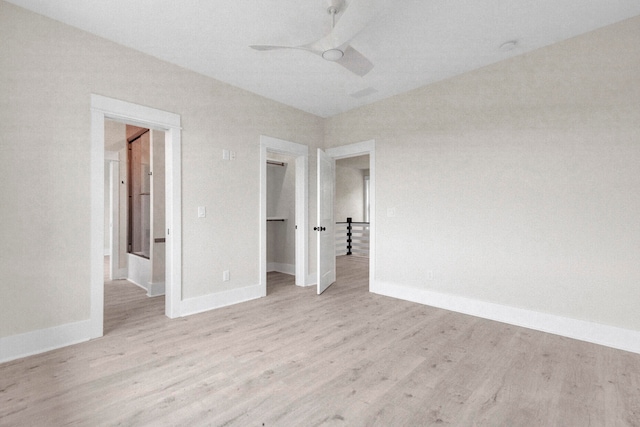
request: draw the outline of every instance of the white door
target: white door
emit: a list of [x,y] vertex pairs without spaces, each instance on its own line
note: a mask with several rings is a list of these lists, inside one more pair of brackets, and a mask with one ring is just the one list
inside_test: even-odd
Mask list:
[[330,286],[336,280],[335,259],[335,239],[333,210],[334,196],[334,178],[335,162],[333,158],[328,155],[322,150],[318,148],[318,156],[317,199],[317,223],[314,229],[317,234],[317,293],[320,294]]

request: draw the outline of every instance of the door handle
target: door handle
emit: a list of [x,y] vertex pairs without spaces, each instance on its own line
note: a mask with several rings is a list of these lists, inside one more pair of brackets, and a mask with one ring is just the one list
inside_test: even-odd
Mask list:
[[326,231],[326,227],[314,227],[314,231]]

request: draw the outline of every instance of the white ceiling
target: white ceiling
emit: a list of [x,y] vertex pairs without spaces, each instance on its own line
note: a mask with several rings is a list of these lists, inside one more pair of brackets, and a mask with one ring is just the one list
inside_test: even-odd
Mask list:
[[[329,0],[276,0],[268,1],[246,0],[54,0],[9,0],[9,2],[156,57],[322,117],[327,117],[566,39],[640,14],[639,0],[382,0],[385,10],[354,38],[351,45],[376,64],[373,70],[361,78],[337,64],[323,60],[320,56],[300,50],[255,51],[249,45],[261,44],[297,46],[318,40],[331,30],[331,21],[327,11]],[[514,49],[505,51],[499,47],[510,39],[518,42]],[[347,5],[353,1],[369,2],[375,0],[346,0]],[[354,97],[360,91],[369,95]]]

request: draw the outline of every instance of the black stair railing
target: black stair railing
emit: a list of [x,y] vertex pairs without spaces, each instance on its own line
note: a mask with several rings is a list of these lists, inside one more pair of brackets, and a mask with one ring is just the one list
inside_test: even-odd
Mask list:
[[336,222],[336,253],[339,255],[351,255],[368,256],[369,248],[369,222],[354,222],[352,217],[348,217],[345,222]]
[[352,255],[352,217],[348,217],[347,220],[347,255]]

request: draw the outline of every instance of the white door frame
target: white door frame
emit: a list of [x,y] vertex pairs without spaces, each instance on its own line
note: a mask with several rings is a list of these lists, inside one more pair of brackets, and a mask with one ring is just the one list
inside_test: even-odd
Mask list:
[[109,197],[109,219],[105,219],[109,221],[109,235],[104,237],[109,240],[109,276],[110,280],[119,279],[119,268],[120,263],[119,256],[119,189],[119,161],[117,152],[105,151],[105,160],[108,161],[108,179],[109,185],[108,189]]
[[90,272],[91,300],[90,316],[91,326],[90,338],[97,338],[103,336],[104,308],[104,171],[105,163],[104,126],[105,118],[138,126],[165,131],[166,203],[166,279],[165,314],[171,318],[180,316],[180,308],[182,289],[181,252],[182,246],[181,207],[181,128],[179,115],[98,95],[91,94],[91,170],[90,174],[91,190],[91,247],[90,256],[91,268]]
[[267,246],[266,242],[267,230],[267,152],[271,152],[295,157],[296,174],[295,181],[295,223],[296,227],[295,240],[295,283],[299,286],[307,286],[308,256],[308,146],[263,135],[260,135],[260,212],[259,217],[260,223],[259,228],[260,232],[259,271],[260,278],[261,296],[266,296],[267,286],[266,280],[267,272]]
[[369,264],[369,291],[375,288],[375,262],[376,258],[375,229],[375,219],[376,215],[375,202],[376,199],[375,194],[375,140],[370,140],[351,144],[327,149],[325,152],[335,160],[365,155],[369,154],[369,167],[370,171],[369,184],[369,198],[370,214],[369,218],[370,226],[370,241]]

